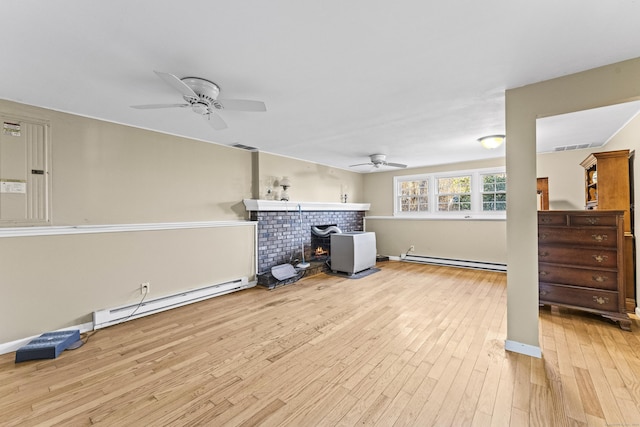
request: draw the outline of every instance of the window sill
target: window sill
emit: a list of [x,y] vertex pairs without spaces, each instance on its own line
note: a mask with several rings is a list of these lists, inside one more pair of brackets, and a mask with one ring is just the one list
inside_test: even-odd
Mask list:
[[365,219],[381,219],[404,220],[434,221],[506,221],[506,215],[502,216],[493,215],[489,216],[489,215],[470,214],[468,215],[453,216],[431,215],[404,215],[382,216],[365,216]]

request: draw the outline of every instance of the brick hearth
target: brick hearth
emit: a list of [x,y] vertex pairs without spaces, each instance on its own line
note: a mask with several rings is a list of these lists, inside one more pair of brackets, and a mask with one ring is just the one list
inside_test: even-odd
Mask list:
[[305,254],[305,260],[311,260],[311,226],[330,224],[336,224],[343,232],[356,231],[363,231],[363,219],[366,211],[302,211],[302,225],[300,219],[300,214],[297,210],[285,211],[266,211],[250,211],[250,220],[258,222],[258,273],[260,274],[270,271],[271,267],[282,264],[294,262],[301,259],[301,242],[304,242]]

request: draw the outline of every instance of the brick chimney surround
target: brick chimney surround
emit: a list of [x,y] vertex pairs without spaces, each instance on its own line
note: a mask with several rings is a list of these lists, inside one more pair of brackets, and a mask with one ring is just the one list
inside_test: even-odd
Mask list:
[[271,267],[301,259],[301,249],[304,242],[305,254],[305,260],[311,260],[312,252],[315,248],[311,248],[311,226],[334,224],[343,232],[358,231],[363,231],[363,220],[366,212],[371,206],[367,203],[346,203],[279,201],[251,199],[246,199],[242,202],[249,213],[249,220],[258,222],[257,231],[258,245],[258,275],[270,271]]

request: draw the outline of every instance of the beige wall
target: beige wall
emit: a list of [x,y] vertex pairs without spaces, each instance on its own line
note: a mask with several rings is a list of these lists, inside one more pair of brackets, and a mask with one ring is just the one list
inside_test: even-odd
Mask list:
[[373,173],[365,175],[365,201],[372,203],[365,222],[366,230],[376,232],[377,249],[379,254],[398,257],[402,253],[406,253],[409,246],[414,245],[416,249],[411,253],[419,255],[496,263],[506,263],[506,220],[454,220],[393,218],[393,177],[397,176],[505,166],[504,157],[486,160],[390,171]]
[[136,223],[180,221],[226,220],[244,218],[242,199],[251,195],[251,157],[248,151],[173,136],[0,100],[0,111],[3,115],[34,118],[47,121],[50,125],[52,167],[52,225]]
[[536,118],[549,116],[614,104],[640,98],[640,58],[623,62],[507,91],[506,96],[506,132],[508,136],[507,153],[507,173],[509,177],[507,236],[508,262],[508,307],[507,340],[527,346],[539,347],[538,326],[537,246],[536,184],[535,179],[538,173],[535,148],[536,142]]
[[292,181],[291,195],[301,201],[339,201],[341,189],[347,187],[351,202],[362,199],[363,180],[360,174],[282,157],[260,153],[257,168],[252,152],[0,100],[0,116],[48,122],[51,137],[52,225],[57,226],[97,225],[211,221],[223,223],[238,221],[237,225],[209,228],[30,237],[0,237],[0,266],[2,290],[0,311],[0,344],[48,331],[89,322],[93,311],[139,301],[139,283],[151,281],[150,299],[245,276],[255,280],[255,228],[244,220],[248,216],[241,200],[252,197],[253,169],[262,170],[265,176],[288,175]]
[[365,225],[366,231],[371,231],[376,233],[377,250],[379,254],[397,257],[406,252],[411,245],[416,246],[412,254],[425,256],[503,264],[506,264],[506,225],[504,220],[447,220],[387,219],[375,218],[365,218]]
[[151,299],[255,274],[254,260],[255,228],[247,223],[243,225],[214,228],[128,232],[9,238],[0,238],[0,265],[2,288],[0,305],[0,344],[66,327],[75,326],[92,321],[92,312],[140,301],[139,285],[144,282],[151,282]]
[[0,343],[90,321],[92,311],[138,301],[140,283],[150,281],[152,286],[151,299],[244,276],[255,279],[255,228],[242,220],[247,216],[241,200],[251,195],[251,154],[247,151],[177,137],[0,100],[0,114],[5,117],[45,121],[49,124],[51,145],[52,221],[53,226],[131,224],[169,222],[219,221],[239,221],[237,226],[229,227],[32,237],[0,238],[0,265],[2,288],[0,305]]
[[[277,186],[281,177],[286,176],[290,179],[292,186],[287,190],[291,201],[341,202],[340,195],[346,193],[348,202],[359,203],[367,202],[363,197],[364,175],[358,173],[313,163],[275,155],[267,153],[259,153],[260,199],[276,197],[278,201],[282,188]],[[269,186],[275,192],[270,196],[265,193]]]
[[[585,204],[584,197],[584,170],[580,164],[590,153],[628,149],[634,151],[640,149],[640,115],[632,120],[611,139],[605,146],[591,149],[577,150],[553,153],[545,153],[537,155],[537,174],[541,177],[549,177],[549,188],[550,209],[560,210],[565,209],[584,209]],[[635,185],[636,193],[635,200],[640,196],[640,185]],[[638,160],[633,163],[636,170],[634,175],[638,178]]]
[[[584,169],[580,166],[580,162],[586,158],[591,151],[589,150],[575,150],[566,152],[550,153],[545,153],[537,155],[537,177],[549,177],[549,208],[555,210],[561,210],[584,209]],[[603,147],[601,151],[606,151],[608,148]]]

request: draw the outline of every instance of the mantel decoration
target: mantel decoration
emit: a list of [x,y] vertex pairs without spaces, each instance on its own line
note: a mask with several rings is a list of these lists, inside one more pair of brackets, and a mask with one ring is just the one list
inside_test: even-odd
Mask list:
[[280,198],[281,201],[289,201],[289,196],[287,192],[287,189],[292,186],[291,185],[289,178],[285,176],[279,181],[279,185],[283,188]]

